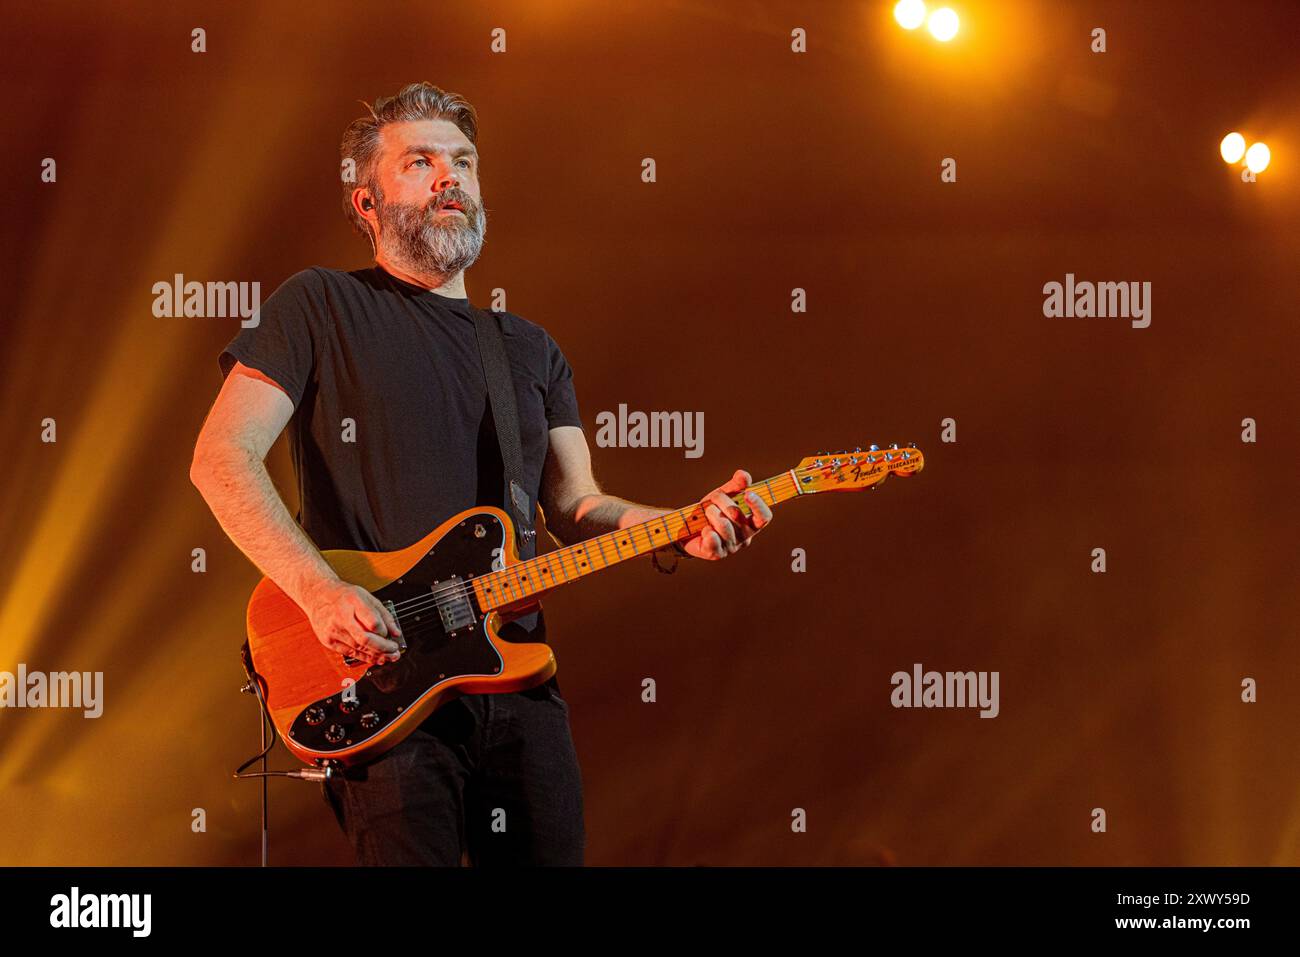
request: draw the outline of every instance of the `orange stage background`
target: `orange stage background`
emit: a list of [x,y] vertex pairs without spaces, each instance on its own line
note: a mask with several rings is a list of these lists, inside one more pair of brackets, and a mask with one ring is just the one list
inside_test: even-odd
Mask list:
[[[154,318],[152,284],[173,278],[262,282],[263,296],[306,265],[361,268],[369,255],[339,212],[337,141],[359,104],[422,78],[466,95],[480,111],[488,244],[466,280],[476,303],[505,288],[509,309],[549,328],[570,359],[599,478],[610,493],[660,506],[684,506],[743,467],[761,480],[822,449],[915,440],[928,455],[924,474],[870,493],[787,503],[754,547],[721,564],[690,563],[668,578],[642,561],[553,595],[545,605],[584,775],[590,864],[1300,864],[1297,541],[1300,82],[1294,4],[966,2],[961,36],[948,48],[895,28],[886,3],[573,3],[37,4],[6,10],[6,291],[0,369],[4,574],[0,669],[104,671],[104,716],[50,710],[0,710],[0,864],[256,864],[259,785],[229,777],[258,747],[256,703],[239,693],[244,601],[258,574],[222,534],[186,475],[195,436],[220,383],[216,357],[238,320]],[[315,785],[272,781],[272,863],[350,863],[350,853]],[[1091,281],[1151,281],[1153,324],[1044,318],[1042,285],[1069,274]],[[891,673],[926,669],[1000,671],[1001,714],[891,708]],[[595,448],[596,413],[635,409],[704,411],[706,450]],[[1216,154],[1230,128],[1269,140],[1274,167],[1244,185]],[[283,441],[271,461],[286,495],[294,490]],[[791,289],[807,289],[808,313],[791,314]],[[1093,548],[1107,549],[1107,574],[1089,572]],[[1089,52],[1095,26],[1108,30],[1108,52]],[[942,158],[957,159],[957,183],[939,181]],[[644,677],[657,679],[658,703],[639,700]],[[939,442],[943,418],[957,420],[957,443]],[[790,52],[793,28],[807,30],[808,53]],[[640,182],[642,158],[657,160],[657,183]],[[807,810],[808,833],[791,833],[792,809]],[[1243,678],[1258,681],[1258,703],[1240,701]],[[1258,443],[1240,441],[1244,417],[1258,421]],[[207,53],[190,52],[193,28],[206,29]],[[207,573],[191,572],[193,548],[207,549]],[[1107,809],[1107,833],[1091,832],[1094,807]],[[792,549],[806,549],[807,573],[791,572]],[[57,160],[57,183],[40,181],[44,158]],[[489,51],[495,27],[506,29],[507,52]],[[43,419],[57,421],[57,443],[40,441]]]

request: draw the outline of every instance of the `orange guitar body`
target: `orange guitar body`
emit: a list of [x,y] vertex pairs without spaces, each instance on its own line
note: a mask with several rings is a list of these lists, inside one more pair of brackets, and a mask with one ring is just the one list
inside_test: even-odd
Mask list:
[[310,765],[337,761],[345,767],[372,759],[398,743],[440,705],[460,694],[516,691],[542,684],[554,674],[558,664],[547,644],[505,641],[497,633],[502,623],[540,608],[537,600],[482,614],[474,588],[474,578],[519,561],[513,525],[503,510],[484,506],[458,513],[410,547],[387,553],[329,550],[322,554],[341,579],[370,591],[396,611],[406,646],[398,662],[379,666],[354,663],[320,644],[303,610],[267,577],[256,586],[247,609],[248,654],[254,679],[260,682],[270,717],[292,754]]

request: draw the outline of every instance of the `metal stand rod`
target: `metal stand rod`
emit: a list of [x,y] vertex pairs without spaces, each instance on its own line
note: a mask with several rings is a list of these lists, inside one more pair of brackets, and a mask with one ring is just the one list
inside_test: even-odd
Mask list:
[[[263,774],[261,782],[261,867],[269,867],[268,831],[269,823],[268,798],[269,776],[266,777],[268,756],[264,753],[260,763]],[[259,699],[259,721],[261,740],[261,745],[263,752],[267,749],[267,733],[266,729],[267,717],[261,698],[260,688],[254,679],[254,685],[257,689],[257,695]]]
[[[273,775],[325,784],[335,776],[332,762],[324,761],[319,766],[290,771],[280,771],[272,772],[268,770],[268,750],[267,737],[270,720],[269,713],[258,676],[253,671],[247,655],[247,645],[245,645],[245,666],[249,676],[248,682],[241,688],[241,692],[256,694],[259,705],[261,752],[260,756],[261,772],[243,774],[243,768],[256,759],[252,758],[236,771],[235,777],[259,777],[261,781],[261,867],[269,867],[269,778]],[[276,734],[273,725],[270,733]]]
[[260,778],[262,791],[261,796],[261,866],[266,868],[269,864],[268,835],[269,831],[269,776],[267,770],[267,724],[268,720],[267,711],[258,680],[250,671],[249,681],[241,688],[241,692],[254,694],[259,703],[259,722],[261,746],[261,771]]

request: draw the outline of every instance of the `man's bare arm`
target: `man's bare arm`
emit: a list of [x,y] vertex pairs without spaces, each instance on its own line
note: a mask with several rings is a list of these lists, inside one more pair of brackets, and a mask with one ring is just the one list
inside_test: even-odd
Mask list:
[[[610,531],[642,523],[673,510],[638,504],[603,493],[592,474],[590,452],[583,429],[572,425],[550,429],[550,440],[543,474],[541,501],[548,529],[562,544],[570,544]],[[770,507],[751,492],[747,497],[754,514],[745,516],[728,495],[745,489],[751,481],[748,473],[738,470],[730,481],[705,497],[705,515],[712,526],[686,540],[684,547],[688,555],[709,559],[720,559],[748,545],[754,533],[771,519]]]
[[590,455],[582,429],[566,426],[550,430],[550,441],[544,470],[541,500],[548,529],[562,544],[570,544],[613,530],[646,521],[664,511],[647,507],[603,493],[591,471]]
[[239,362],[229,374],[199,434],[189,475],[221,526],[238,548],[310,616],[315,632],[326,647],[380,664],[399,647],[384,637],[398,629],[387,610],[365,590],[343,583],[287,509],[265,467],[265,456],[293,414],[293,402],[273,380]]

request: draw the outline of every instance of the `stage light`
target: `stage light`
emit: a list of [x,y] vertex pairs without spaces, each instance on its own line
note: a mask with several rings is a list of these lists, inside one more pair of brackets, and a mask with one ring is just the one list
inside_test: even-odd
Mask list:
[[899,25],[908,30],[916,29],[924,22],[926,14],[926,8],[923,0],[899,0],[894,9],[894,16]]
[[944,7],[931,14],[928,21],[928,28],[931,34],[935,39],[945,42],[952,39],[958,31],[959,22],[957,13],[950,8]]
[[1224,161],[1230,164],[1235,164],[1241,160],[1246,151],[1246,140],[1239,132],[1231,132],[1222,139],[1220,146],[1220,152]]
[[1271,159],[1271,153],[1269,147],[1265,144],[1261,142],[1252,145],[1245,153],[1246,166],[1253,173],[1258,174],[1267,168]]

